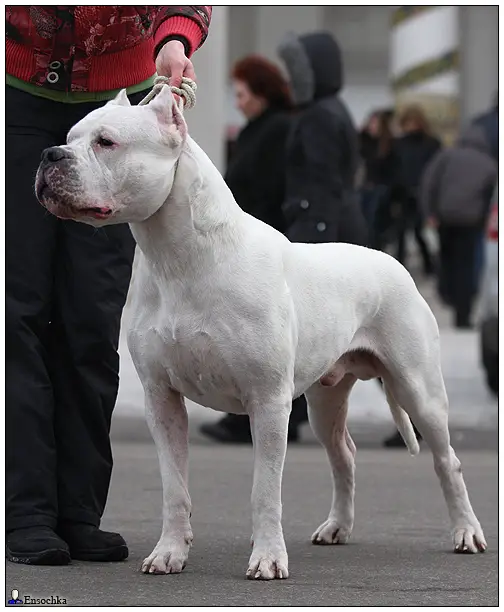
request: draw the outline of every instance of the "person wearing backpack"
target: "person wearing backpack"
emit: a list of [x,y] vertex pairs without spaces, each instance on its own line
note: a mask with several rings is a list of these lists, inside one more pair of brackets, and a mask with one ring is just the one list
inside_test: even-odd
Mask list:
[[441,152],[434,157],[427,167],[421,184],[421,203],[425,214],[438,229],[440,248],[440,262],[445,298],[454,310],[454,326],[463,330],[471,327],[471,315],[475,296],[474,277],[475,261],[477,254],[478,242],[486,223],[490,204],[497,177],[498,166],[492,154],[491,147],[481,126],[474,122],[462,133],[454,147]]

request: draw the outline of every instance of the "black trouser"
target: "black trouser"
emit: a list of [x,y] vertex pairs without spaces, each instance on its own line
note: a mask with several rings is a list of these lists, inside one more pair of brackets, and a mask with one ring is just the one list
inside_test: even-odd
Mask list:
[[418,204],[415,198],[405,198],[401,203],[401,210],[397,224],[397,246],[396,259],[404,265],[406,264],[406,236],[412,229],[422,258],[424,272],[428,274],[432,273],[434,268],[433,259],[426,241],[424,235],[423,219],[418,209]]
[[98,229],[71,221],[62,221],[51,215],[37,202],[34,193],[34,179],[42,149],[65,143],[68,130],[86,114],[104,103],[62,104],[7,87],[6,94],[6,466],[6,530],[37,525],[56,526],[58,520],[71,520],[98,525],[105,506],[112,468],[109,428],[118,388],[119,357],[117,352],[121,315],[130,281],[134,244],[128,225],[121,225]]
[[478,245],[482,229],[478,226],[466,227],[459,227],[441,224],[439,228],[440,256],[440,288],[445,298],[455,311],[455,325],[466,325],[470,322],[470,318],[475,292],[474,274]]
[[[308,420],[306,400],[304,394],[292,401],[292,409],[289,421],[289,431],[295,432],[299,426]],[[250,429],[250,423],[248,415],[229,414],[222,418],[225,419],[229,428],[235,431],[246,431]]]

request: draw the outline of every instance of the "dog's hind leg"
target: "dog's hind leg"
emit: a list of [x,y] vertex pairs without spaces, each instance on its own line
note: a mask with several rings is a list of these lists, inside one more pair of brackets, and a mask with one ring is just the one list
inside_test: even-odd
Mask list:
[[388,368],[389,373],[385,378],[385,383],[394,399],[407,413],[432,451],[435,469],[446,501],[451,521],[453,541],[455,552],[482,552],[487,548],[482,529],[472,508],[462,474],[461,464],[450,444],[450,438],[448,426],[448,402],[440,365],[439,338],[429,343],[427,347],[417,338],[411,338],[414,330],[410,329],[409,346],[417,346],[417,352],[402,351]]
[[325,448],[332,471],[333,488],[332,503],[328,518],[312,535],[312,543],[317,544],[343,544],[347,542],[352,532],[354,517],[355,465],[354,460],[356,448],[346,426],[346,422],[348,407],[348,396],[357,379],[351,374],[346,374],[342,380],[334,387],[327,387],[317,384],[310,388],[306,394],[308,405],[309,420],[314,433]]

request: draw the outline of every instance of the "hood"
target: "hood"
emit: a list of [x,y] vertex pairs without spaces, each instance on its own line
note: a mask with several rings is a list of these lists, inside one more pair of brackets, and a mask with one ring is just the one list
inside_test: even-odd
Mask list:
[[486,154],[490,155],[490,148],[486,138],[484,130],[479,125],[471,125],[464,130],[463,130],[456,142],[456,146],[459,148],[470,148],[478,150]]
[[341,52],[338,44],[331,34],[324,32],[317,32],[301,36],[291,33],[286,36],[278,48],[278,53],[285,65],[289,76],[292,94],[295,102],[298,106],[307,104],[319,98],[339,92],[343,86],[343,72]]

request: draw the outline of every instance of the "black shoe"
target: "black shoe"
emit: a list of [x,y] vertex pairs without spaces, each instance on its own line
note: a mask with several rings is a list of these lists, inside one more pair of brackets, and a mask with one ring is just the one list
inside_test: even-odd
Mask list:
[[76,560],[91,561],[121,561],[127,559],[129,552],[125,541],[120,534],[103,531],[96,527],[85,523],[63,522],[58,525],[57,532],[67,543],[70,551],[71,558]]
[[451,297],[447,292],[446,290],[438,288],[437,293],[437,294],[444,306],[452,307],[453,305],[453,301]]
[[208,423],[201,425],[200,430],[203,434],[215,441],[223,443],[240,444],[252,444],[250,429],[248,421],[243,425],[232,427],[226,417],[225,417],[214,423]]
[[462,322],[456,323],[456,329],[466,330],[470,330],[474,329],[474,327],[471,323],[467,321],[468,322]]
[[[252,444],[252,439],[248,422],[246,427],[231,427],[225,416],[224,418],[217,422],[204,424],[200,426],[200,432],[215,441],[223,443],[238,444]],[[296,442],[300,439],[297,428],[289,428],[288,435],[288,442]]]
[[469,317],[456,315],[455,320],[455,328],[458,329],[468,330],[473,329],[473,326],[470,321]]
[[288,443],[294,442],[298,442],[299,440],[299,431],[298,427],[290,427],[289,426],[287,439]]
[[6,547],[7,557],[9,561],[16,563],[39,565],[67,565],[71,559],[69,549],[67,545],[51,528],[43,526],[35,526],[26,528],[14,530],[7,534],[6,539]]
[[[398,431],[383,441],[383,446],[387,448],[405,448],[406,446],[404,441],[402,437]],[[420,434],[414,426],[415,435],[418,441],[423,440]]]

